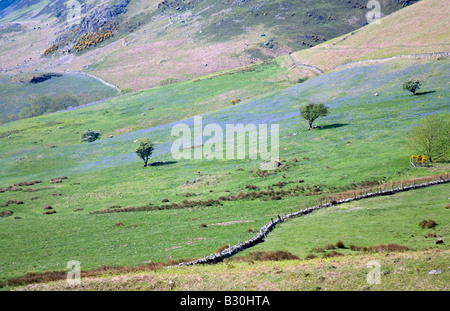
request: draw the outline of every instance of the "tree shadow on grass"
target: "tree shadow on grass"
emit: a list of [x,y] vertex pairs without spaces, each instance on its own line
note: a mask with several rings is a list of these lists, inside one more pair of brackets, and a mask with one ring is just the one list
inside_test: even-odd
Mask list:
[[432,93],[433,93],[437,92],[433,90],[433,91],[418,92],[415,94],[417,96],[424,95]]
[[175,164],[178,162],[174,161],[165,161],[163,162],[154,162],[147,165],[150,166],[159,166],[168,165]]
[[341,127],[346,126],[350,125],[349,124],[337,123],[333,124],[332,124],[320,126],[315,127],[315,129],[320,129],[318,130],[325,129],[332,129]]

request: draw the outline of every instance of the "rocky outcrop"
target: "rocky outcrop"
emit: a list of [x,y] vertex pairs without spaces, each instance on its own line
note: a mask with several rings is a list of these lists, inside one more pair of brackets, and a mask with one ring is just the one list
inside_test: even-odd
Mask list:
[[115,22],[118,15],[127,12],[126,8],[131,0],[121,0],[118,4],[114,5],[106,4],[98,8],[91,13],[84,17],[81,22],[77,34],[78,36],[85,34],[93,33],[97,31],[101,28]]

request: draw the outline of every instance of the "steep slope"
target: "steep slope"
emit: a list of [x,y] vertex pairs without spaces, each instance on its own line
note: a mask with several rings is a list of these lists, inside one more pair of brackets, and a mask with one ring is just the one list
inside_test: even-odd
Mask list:
[[295,53],[290,56],[294,62],[316,66],[325,71],[332,70],[337,66],[351,62],[362,60],[386,58],[398,55],[419,53],[450,52],[450,22],[447,17],[450,13],[450,9],[443,0],[424,0],[385,17],[381,19],[379,24],[373,23],[351,33],[333,39],[313,48]]
[[[0,68],[4,71],[37,70],[48,71],[75,71],[84,69],[124,88],[139,90],[155,86],[164,81],[185,80],[211,73],[277,57],[292,51],[309,48],[337,36],[356,30],[367,23],[365,15],[370,11],[365,2],[334,0],[321,1],[305,0],[300,3],[296,1],[267,1],[263,0],[241,1],[212,1],[188,0],[148,1],[132,1],[116,16],[101,14],[108,5],[117,6],[125,1],[80,1],[80,13],[74,10],[75,22],[71,21],[69,11],[60,1],[18,1],[6,9],[12,10],[2,20],[20,24],[23,28],[1,37]],[[390,14],[415,1],[380,0],[384,14]],[[104,20],[103,26],[111,23],[111,34],[99,33],[99,27],[87,28],[86,24],[99,25],[98,20]],[[88,29],[91,38],[82,37],[78,25]],[[42,58],[44,51],[50,52]],[[81,50],[73,49],[76,44]]]
[[[329,72],[298,84],[278,60],[210,75],[194,80],[170,84],[108,100],[85,107],[13,122],[0,126],[0,182],[1,224],[0,280],[20,276],[31,271],[64,270],[68,260],[80,260],[84,269],[93,269],[103,265],[136,266],[144,263],[184,258],[197,258],[211,253],[223,245],[236,244],[245,239],[272,218],[312,205],[320,196],[347,189],[355,184],[378,183],[449,172],[448,163],[441,163],[433,167],[409,168],[411,152],[406,143],[408,131],[427,115],[440,114],[448,116],[450,62],[445,59],[403,60]],[[226,124],[280,124],[280,156],[283,169],[266,175],[260,172],[261,160],[175,160],[170,151],[175,138],[170,132],[175,124],[184,123],[192,127],[195,115],[203,115],[203,125],[214,123],[225,128]],[[307,102],[324,102],[331,108],[331,114],[317,121],[318,128],[308,132],[306,122],[299,118],[298,106]],[[149,138],[156,144],[151,165],[145,169],[135,152],[137,141]],[[422,95],[414,96],[400,88],[403,82],[416,77],[424,79]],[[102,139],[91,143],[80,143],[80,135],[89,128],[102,132]],[[449,192],[447,185],[435,191]],[[79,56],[83,57],[97,50],[93,50]]]

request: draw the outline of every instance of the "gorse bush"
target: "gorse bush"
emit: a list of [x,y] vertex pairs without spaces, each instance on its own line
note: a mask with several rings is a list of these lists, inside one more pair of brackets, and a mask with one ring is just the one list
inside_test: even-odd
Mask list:
[[411,157],[411,163],[425,164],[437,161],[445,161],[449,159],[450,155],[450,119],[448,114],[436,115],[438,114],[428,116],[421,120],[419,124],[410,131],[409,136],[409,141],[408,139],[409,146],[414,153],[419,153],[419,155]]
[[117,27],[114,23],[100,29],[93,33],[82,35],[76,40],[75,44],[71,50],[72,51],[79,52],[83,50],[87,49],[91,46],[95,46],[100,43],[114,36],[113,32],[119,29]]
[[430,158],[428,156],[422,155],[412,155],[410,160],[413,165],[418,166],[416,165],[426,164],[430,163]]

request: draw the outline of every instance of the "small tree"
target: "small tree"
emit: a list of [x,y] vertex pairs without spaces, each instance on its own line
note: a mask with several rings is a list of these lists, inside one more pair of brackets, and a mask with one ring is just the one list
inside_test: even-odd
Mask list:
[[308,130],[314,129],[313,128],[313,122],[318,118],[322,116],[325,116],[329,114],[329,108],[327,107],[323,104],[322,103],[318,104],[313,103],[309,103],[300,107],[300,112],[301,116],[309,122],[309,126]]
[[441,160],[448,160],[450,151],[450,119],[448,117],[442,117],[438,115],[433,115],[425,117],[410,133],[409,142],[412,152],[418,153],[429,158],[430,162]]
[[140,144],[136,150],[136,154],[144,161],[144,167],[147,167],[149,158],[150,158],[154,149],[153,145],[150,140],[146,140],[141,142],[140,143]]
[[418,80],[410,80],[402,84],[403,89],[408,91],[412,93],[414,94],[412,95],[416,95],[418,90],[419,90],[423,82],[424,81]]
[[84,141],[88,142],[92,142],[100,138],[101,134],[100,132],[97,132],[89,129],[89,130],[83,133],[81,137],[81,141],[84,142]]

